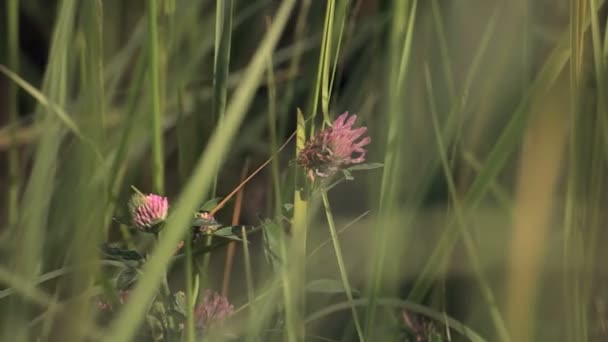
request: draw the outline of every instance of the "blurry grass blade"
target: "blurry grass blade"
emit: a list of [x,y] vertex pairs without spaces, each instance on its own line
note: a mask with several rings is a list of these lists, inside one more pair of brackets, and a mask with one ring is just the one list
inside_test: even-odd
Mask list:
[[[267,74],[268,96],[268,129],[270,133],[270,155],[275,154],[278,148],[277,121],[277,110],[276,87],[272,54],[267,63]],[[281,211],[282,200],[281,191],[279,163],[277,159],[273,158],[271,165],[271,171],[272,185],[274,192],[274,198],[271,199],[274,206],[274,215],[279,215]],[[269,27],[270,23],[268,20],[267,24]]]
[[[332,240],[337,261],[344,289],[349,302],[353,303],[353,296],[345,264],[343,259],[341,247],[338,235],[335,226],[332,212],[327,195],[327,191],[322,191],[322,197],[324,206]],[[352,311],[353,319],[360,342],[365,340],[356,308],[352,305]]]
[[396,185],[399,174],[398,166],[402,157],[399,144],[401,143],[400,135],[404,117],[402,110],[403,98],[404,93],[402,89],[409,65],[409,58],[413,33],[415,27],[411,21],[415,20],[417,1],[412,2],[406,1],[397,1],[393,2],[390,32],[389,66],[386,70],[386,86],[388,90],[387,109],[389,113],[386,126],[387,132],[385,145],[384,165],[380,187],[378,208],[377,225],[385,227],[374,237],[373,252],[369,265],[371,275],[368,281],[366,290],[370,299],[370,304],[366,311],[365,334],[366,340],[375,339],[376,317],[376,300],[379,296],[385,276],[385,267],[388,246],[393,225],[393,218],[398,194]]
[[[21,184],[20,165],[18,151],[16,143],[16,127],[19,118],[18,107],[18,89],[15,84],[11,83],[8,85],[7,104],[7,108],[11,130],[11,146],[9,152],[9,172],[8,199],[8,223],[9,227],[14,228],[17,223],[19,215],[19,196]],[[7,66],[17,74],[19,73],[19,0],[8,0],[6,3],[6,9],[7,25],[6,29],[7,35]]]
[[[79,270],[79,268],[63,268],[50,271],[39,276],[33,283],[37,285],[56,279],[67,274],[71,272],[75,272]],[[108,260],[104,260],[99,262],[101,265],[110,267],[119,268],[124,268],[125,264],[120,261]],[[17,293],[20,289],[10,287],[0,291],[0,299],[3,299]],[[81,268],[92,266],[88,264],[83,264]],[[8,279],[6,284],[10,285]]]
[[[290,50],[290,59],[291,61],[288,70],[288,75],[298,75],[300,66],[299,66],[302,55],[305,48],[306,22],[311,5],[312,0],[302,0],[297,20],[295,25],[294,40],[295,42]],[[278,113],[288,113],[294,96],[296,86],[295,78],[292,78],[289,83],[282,99],[281,107]],[[281,120],[278,133],[279,136],[283,136],[286,129],[287,119],[287,115],[281,115]]]
[[338,4],[338,8],[336,16],[339,27],[339,31],[337,34],[335,45],[335,51],[333,51],[333,62],[332,69],[331,78],[329,82],[329,87],[328,94],[332,94],[335,78],[337,73],[339,57],[340,57],[340,52],[342,45],[343,37],[347,19],[348,9],[350,1],[344,0],[340,0]]
[[61,122],[75,134],[79,139],[86,140],[78,126],[60,106],[54,103],[46,96],[28,83],[23,79],[4,66],[0,64],[0,71],[13,81],[34,98],[37,102],[46,107],[59,118]]
[[[236,252],[235,240],[229,243],[226,253],[224,268],[224,274],[221,294],[224,296],[228,296],[233,268],[234,256]],[[233,227],[238,225],[240,220],[243,203],[244,188],[241,188],[237,193],[233,210],[232,221],[231,223]],[[239,233],[243,234],[243,250],[246,254],[247,263],[244,265],[249,268],[248,249],[246,235],[246,227],[242,226],[240,232],[230,232],[233,236]],[[249,159],[246,159],[241,174],[240,182],[243,182],[247,175],[249,167]]]
[[[344,293],[345,289],[343,282],[333,279],[317,279],[319,280],[314,280],[307,283],[306,287],[306,291],[311,292],[329,294]],[[360,295],[359,291],[355,289],[351,289],[353,295]]]
[[28,280],[11,273],[10,271],[0,266],[0,283],[7,285],[23,296],[41,306],[46,307],[51,307],[57,304],[52,297],[36,287]]
[[[314,92],[312,95],[312,101],[308,110],[309,114],[312,118],[311,123],[310,135],[312,136],[315,131],[315,118],[317,114],[318,106],[319,94],[322,93],[324,88],[323,83],[325,75],[326,60],[329,59],[325,56],[328,54],[327,50],[331,40],[330,34],[331,32],[331,28],[330,24],[333,19],[333,9],[335,0],[327,0],[323,34],[320,48],[316,82],[315,83]],[[324,117],[327,113],[323,113]]]
[[413,2],[409,11],[410,15],[407,21],[408,25],[406,32],[405,40],[403,46],[403,50],[401,53],[401,59],[398,70],[397,84],[394,86],[398,89],[401,89],[403,82],[406,78],[410,59],[411,52],[411,48],[413,37],[414,26],[416,17],[417,0],[413,0]]
[[195,325],[194,310],[196,302],[195,291],[193,282],[193,278],[198,279],[198,277],[194,270],[193,264],[192,245],[192,234],[186,234],[185,245],[185,278],[186,286],[185,297],[186,301],[185,305],[186,315],[186,324],[185,328],[186,332],[186,342],[195,342]]
[[[127,97],[127,108],[125,114],[127,118],[122,128],[118,144],[115,148],[115,152],[112,160],[108,177],[109,182],[108,187],[109,199],[106,210],[104,227],[106,236],[114,211],[120,190],[122,186],[127,163],[127,156],[130,146],[129,142],[136,122],[137,116],[136,110],[139,103],[138,98],[138,94],[144,81],[146,68],[146,59],[139,57],[135,65],[134,72],[134,78],[130,83],[129,93]],[[124,229],[125,236],[128,237],[129,231]]]
[[247,236],[247,232],[245,226],[242,225],[241,232],[243,239],[243,244],[242,242],[243,249],[243,253],[245,268],[245,272],[247,288],[247,297],[249,302],[252,303],[255,297],[255,292],[254,287],[253,276],[251,266],[251,262],[249,248],[249,242]]
[[[286,256],[287,267],[283,267],[282,273],[284,282],[283,286],[285,302],[285,310],[287,325],[287,339],[290,341],[301,341],[304,337],[304,327],[301,323],[301,312],[305,311],[304,305],[305,291],[304,286],[306,279],[306,257],[308,202],[306,196],[306,191],[307,185],[302,170],[298,167],[296,170],[293,213],[292,224],[293,235],[290,242],[291,250]],[[297,113],[296,145],[295,156],[297,157],[304,146],[306,142],[306,124],[303,113],[298,108]]]
[[[502,186],[495,181],[493,181],[489,186],[491,191],[498,202],[505,212],[509,212],[512,206],[512,200],[505,188],[501,187]],[[477,173],[482,169],[482,165],[475,157],[472,153],[468,152],[464,152],[463,157],[464,161]]]
[[[215,35],[214,66],[213,73],[213,87],[212,114],[218,127],[222,124],[225,116],[228,84],[227,85],[229,70],[232,33],[233,0],[216,0]],[[212,190],[212,196],[216,196],[219,167],[217,167]]]
[[[370,211],[367,211],[360,215],[338,230],[337,229],[337,234],[338,236],[342,233],[347,229],[351,227],[370,213]],[[331,236],[330,238],[324,241],[320,244],[313,250],[309,253],[308,252],[307,258],[311,258],[313,256],[327,244],[331,242]]]
[[[330,71],[333,41],[333,37],[335,16],[334,14],[335,10],[335,0],[327,0],[327,7],[324,31],[323,43],[326,46],[322,49],[323,54],[320,60],[320,65],[319,69],[322,70],[321,89],[321,98],[323,117],[326,125],[332,121],[329,116],[330,88],[330,81],[329,77]],[[314,127],[314,123],[313,121],[312,127]],[[311,135],[315,132],[311,131]]]
[[456,91],[451,64],[447,48],[448,48],[448,43],[446,37],[445,29],[443,24],[443,20],[440,9],[438,4],[438,0],[431,0],[431,4],[436,33],[439,41],[439,47],[441,56],[442,64],[442,68],[444,73],[450,100],[453,106],[456,99]]

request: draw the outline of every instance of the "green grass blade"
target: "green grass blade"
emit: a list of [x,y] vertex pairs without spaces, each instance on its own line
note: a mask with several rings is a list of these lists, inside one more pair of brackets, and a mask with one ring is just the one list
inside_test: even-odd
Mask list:
[[[212,113],[219,128],[222,124],[224,119],[226,107],[230,58],[232,39],[232,34],[233,0],[216,0],[215,35],[214,66],[213,73],[213,90]],[[211,198],[216,197],[218,175],[216,174],[211,194]],[[219,172],[219,167],[215,172]]]
[[313,136],[315,131],[315,118],[317,114],[319,95],[321,95],[321,107],[324,119],[324,123],[330,123],[331,121],[329,117],[329,103],[330,99],[329,88],[329,79],[331,55],[333,25],[334,19],[335,0],[328,0],[326,6],[323,34],[320,49],[319,60],[315,85],[311,100],[310,106],[308,109],[309,115],[312,117],[310,131],[310,136]]
[[441,57],[441,63],[447,87],[451,105],[454,105],[456,100],[456,92],[455,83],[453,77],[452,67],[449,58],[448,47],[442,15],[438,4],[438,0],[431,0],[431,4],[436,33],[438,38]]
[[[7,108],[11,130],[11,146],[9,150],[9,172],[8,201],[8,223],[9,227],[14,227],[17,223],[19,215],[19,196],[21,184],[20,167],[17,145],[15,143],[16,126],[19,118],[18,107],[18,89],[15,84],[11,83],[8,85],[7,104]],[[19,0],[9,0],[6,2],[7,48],[7,67],[17,74],[19,73],[19,29]]]
[[407,71],[414,27],[412,22],[416,16],[416,0],[412,4],[408,1],[395,1],[391,28],[390,63],[391,68],[386,71],[389,73],[386,85],[389,92],[388,107],[389,113],[383,172],[380,187],[380,195],[378,207],[378,226],[385,227],[376,235],[373,247],[374,254],[371,259],[371,277],[367,285],[367,291],[370,298],[370,305],[366,311],[365,340],[371,340],[375,334],[376,314],[376,298],[379,297],[385,272],[385,266],[388,241],[391,237],[389,232],[395,211],[395,206],[397,193],[394,184],[397,184],[398,166],[402,157],[399,152],[400,131],[403,121],[403,117],[399,110],[402,104],[402,88]]
[[[293,235],[290,244],[293,249],[287,255],[289,268],[283,269],[284,279],[289,282],[283,284],[284,291],[291,291],[284,294],[285,298],[291,296],[285,306],[287,325],[287,337],[289,341],[300,341],[304,339],[305,334],[303,324],[301,324],[301,314],[305,309],[304,305],[305,301],[305,290],[304,286],[306,279],[305,270],[306,272],[306,253],[309,207],[307,195],[307,190],[308,186],[302,169],[296,169],[293,213],[292,224]],[[296,159],[306,142],[306,129],[304,116],[298,108],[297,115],[296,146],[295,155]]]
[[[353,304],[353,295],[343,257],[339,239],[334,222],[333,215],[327,195],[326,191],[322,191],[322,197],[323,203],[328,223],[336,257],[337,260],[344,289],[349,302]],[[352,314],[357,333],[360,341],[364,341],[364,336],[356,308],[352,305]]]
[[[274,73],[272,60],[273,60],[272,56],[268,59],[267,68],[268,104],[268,128],[270,135],[270,148],[269,155],[271,156],[277,153],[279,147],[278,143],[277,126],[277,112],[276,89],[275,77]],[[274,205],[274,211],[273,215],[281,215],[282,200],[280,178],[279,161],[275,158],[272,159],[271,166],[272,185],[274,192],[274,198],[272,198],[272,202]]]
[[89,139],[85,138],[81,130],[69,115],[62,109],[60,105],[52,101],[49,97],[45,95],[15,73],[4,66],[0,64],[0,71],[15,83],[18,85],[31,96],[40,104],[48,109],[51,114],[55,114],[67,128],[71,130],[73,134],[82,140],[88,143]]

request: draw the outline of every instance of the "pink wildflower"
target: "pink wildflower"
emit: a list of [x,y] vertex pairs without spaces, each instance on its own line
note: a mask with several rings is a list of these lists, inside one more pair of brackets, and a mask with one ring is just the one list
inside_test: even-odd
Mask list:
[[310,179],[314,181],[315,176],[324,177],[328,177],[334,174],[340,169],[352,164],[357,164],[365,162],[366,150],[363,148],[371,142],[371,138],[364,135],[367,129],[366,127],[353,128],[357,115],[349,116],[349,112],[345,112],[338,117],[333,123],[331,127],[328,127],[318,133],[307,142],[305,146],[300,152],[297,159],[298,164],[307,170],[307,174]]
[[146,231],[165,220],[167,216],[168,206],[167,198],[153,194],[146,195],[139,193],[135,193],[131,199],[129,205],[132,222],[136,228]]
[[225,320],[233,314],[234,310],[233,305],[229,305],[228,298],[208,289],[205,292],[202,303],[197,306],[195,310],[195,319],[197,327],[204,329],[207,329],[213,326],[221,326]]

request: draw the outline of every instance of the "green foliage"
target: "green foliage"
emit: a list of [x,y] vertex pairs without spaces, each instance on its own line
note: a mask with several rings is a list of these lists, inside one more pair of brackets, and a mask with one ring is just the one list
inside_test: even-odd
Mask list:
[[111,246],[104,244],[101,249],[104,256],[110,259],[116,260],[127,261],[140,261],[144,259],[144,258],[138,251],[134,250],[120,248]]

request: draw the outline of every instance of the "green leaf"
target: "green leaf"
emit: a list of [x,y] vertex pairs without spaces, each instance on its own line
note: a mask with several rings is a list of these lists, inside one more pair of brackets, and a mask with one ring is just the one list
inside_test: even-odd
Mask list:
[[241,241],[240,234],[241,236],[242,230],[243,225],[236,225],[234,226],[230,226],[224,227],[213,232],[213,235],[237,241]]
[[188,307],[185,293],[182,291],[177,291],[173,296],[173,307],[174,311],[184,316],[185,317],[187,317],[187,307]]
[[145,259],[138,251],[134,250],[117,247],[109,246],[111,245],[104,244],[101,248],[103,255],[110,259],[125,261],[137,261]]
[[284,205],[283,203],[283,208],[286,212],[290,212],[293,208],[295,206],[291,203],[285,203]]
[[[306,289],[309,292],[324,293],[328,294],[343,293],[345,292],[344,286],[342,282],[338,280],[332,279],[320,279],[311,281],[307,284]],[[352,293],[357,296],[359,295],[359,291],[352,289]]]
[[199,208],[199,211],[209,211],[213,210],[222,199],[221,197],[217,197],[207,201]]
[[133,267],[127,267],[121,271],[116,280],[116,286],[118,290],[128,290],[137,280],[139,276],[139,273],[137,269]]
[[227,236],[234,235],[233,232],[233,227],[231,226],[227,226],[229,227],[224,227],[215,231],[213,234],[213,235],[218,236]]
[[351,181],[355,179],[354,178],[350,172],[348,170],[344,169],[345,170],[342,170],[345,180]]
[[382,163],[368,163],[364,164],[357,164],[346,169],[349,171],[368,170],[370,170],[380,168],[384,166]]
[[196,227],[208,227],[211,229],[216,229],[222,226],[221,224],[220,224],[216,221],[211,219],[207,219],[199,217],[195,217],[191,222],[191,226]]

